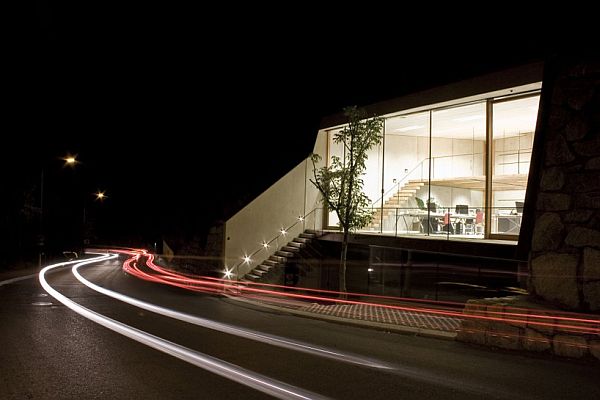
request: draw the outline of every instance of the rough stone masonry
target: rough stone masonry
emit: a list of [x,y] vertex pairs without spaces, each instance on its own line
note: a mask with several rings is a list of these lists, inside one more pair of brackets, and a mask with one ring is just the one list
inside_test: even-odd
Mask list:
[[535,215],[529,261],[530,280],[529,289],[531,293],[547,301],[567,309],[597,312],[600,308],[600,82],[600,64],[597,59],[593,62],[563,58],[546,65],[547,71],[544,78],[536,139],[538,134],[540,139],[536,146],[542,152],[541,177],[530,190],[536,191]]

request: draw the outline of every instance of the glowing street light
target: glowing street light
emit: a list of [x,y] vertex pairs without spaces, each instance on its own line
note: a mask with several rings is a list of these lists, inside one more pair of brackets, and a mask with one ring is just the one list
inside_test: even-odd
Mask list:
[[105,191],[99,191],[93,194],[95,195],[97,201],[98,200],[103,201],[104,199],[108,197],[107,195],[106,197]]
[[63,158],[63,159],[65,162],[65,166],[69,166],[72,167],[78,163],[76,156],[68,155]]

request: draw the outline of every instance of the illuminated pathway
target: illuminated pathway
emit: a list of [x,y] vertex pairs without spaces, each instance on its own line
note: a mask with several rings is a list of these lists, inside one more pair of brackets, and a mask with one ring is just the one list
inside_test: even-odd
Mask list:
[[[288,313],[264,309],[223,296],[203,293],[215,291],[228,296],[247,291],[228,282],[183,282],[178,274],[152,269],[143,257],[121,255],[118,260],[106,258],[87,265],[70,264],[43,273],[44,290],[36,279],[17,280],[0,286],[0,399],[80,399],[97,398],[184,399],[189,398],[220,399],[303,398],[372,399],[495,399],[599,398],[600,390],[597,380],[598,368],[585,363],[545,358],[534,358],[477,348],[451,341],[394,334],[293,316]],[[122,270],[124,262],[126,269],[137,270],[149,280],[160,278],[195,290],[191,291],[141,280]],[[260,291],[249,295],[267,295]]]

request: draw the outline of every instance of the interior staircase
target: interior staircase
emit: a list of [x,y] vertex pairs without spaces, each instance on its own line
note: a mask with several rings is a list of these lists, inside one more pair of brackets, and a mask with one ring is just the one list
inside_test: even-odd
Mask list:
[[318,235],[317,231],[311,230],[306,230],[277,251],[267,259],[246,274],[239,280],[245,282],[282,283],[286,263],[299,259],[302,251],[307,248],[310,244]]
[[384,203],[382,209],[380,205],[376,205],[375,212],[371,223],[364,228],[364,230],[379,231],[381,226],[382,216],[383,215],[384,225],[386,220],[394,219],[396,215],[397,209],[413,208],[415,206],[409,205],[409,200],[415,198],[417,192],[426,184],[420,181],[408,181],[389,197]]

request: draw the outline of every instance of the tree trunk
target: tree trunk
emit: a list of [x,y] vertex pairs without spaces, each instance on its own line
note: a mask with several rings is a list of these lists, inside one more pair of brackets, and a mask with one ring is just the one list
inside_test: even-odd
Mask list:
[[345,292],[347,291],[346,286],[346,269],[347,251],[348,247],[349,231],[345,228],[344,231],[342,246],[340,266],[339,279],[339,291],[345,293],[341,296],[346,298]]

